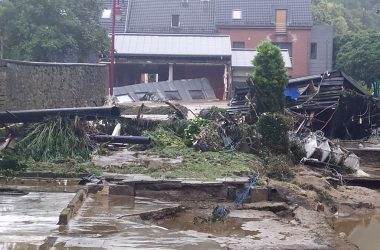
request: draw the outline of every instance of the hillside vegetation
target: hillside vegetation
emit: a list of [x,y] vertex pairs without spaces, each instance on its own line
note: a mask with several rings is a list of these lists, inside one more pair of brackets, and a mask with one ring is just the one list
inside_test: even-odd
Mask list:
[[343,70],[357,80],[364,83],[369,87],[376,81],[380,81],[380,71],[377,66],[380,65],[380,13],[376,13],[380,8],[380,0],[312,0],[313,6],[313,18],[315,24],[324,24],[331,25],[334,29],[334,68]]

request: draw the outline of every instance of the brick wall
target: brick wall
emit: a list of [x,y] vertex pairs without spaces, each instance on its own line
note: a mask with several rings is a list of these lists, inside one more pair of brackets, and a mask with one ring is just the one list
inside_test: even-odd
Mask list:
[[106,65],[90,64],[76,64],[44,63],[9,61],[0,61],[0,110],[18,110],[50,108],[76,107],[102,105],[104,98],[108,92],[108,68]]
[[288,30],[286,35],[276,35],[273,29],[253,29],[255,28],[239,29],[237,28],[231,29],[224,28],[219,30],[220,33],[226,35],[230,35],[231,39],[231,45],[234,42],[244,42],[246,48],[256,48],[258,44],[263,41],[269,41],[277,43],[292,43],[292,67],[289,71],[289,75],[294,78],[309,75],[309,63],[310,43],[310,39],[311,33],[310,29]]

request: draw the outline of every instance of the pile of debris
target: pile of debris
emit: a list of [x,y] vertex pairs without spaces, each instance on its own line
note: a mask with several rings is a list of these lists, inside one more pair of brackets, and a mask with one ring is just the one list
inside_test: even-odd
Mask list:
[[306,156],[302,160],[302,162],[308,165],[317,166],[342,166],[347,168],[351,170],[353,174],[359,177],[365,177],[370,176],[366,173],[360,169],[360,160],[358,156],[344,148],[339,145],[337,145],[330,140],[325,137],[322,131],[317,131],[315,132],[310,132],[305,136],[299,137],[301,141],[304,146],[306,152]]

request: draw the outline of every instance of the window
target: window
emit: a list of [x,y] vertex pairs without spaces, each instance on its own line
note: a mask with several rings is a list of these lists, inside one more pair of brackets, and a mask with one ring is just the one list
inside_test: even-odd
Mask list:
[[232,19],[242,19],[242,11],[240,10],[233,10],[232,13]]
[[235,48],[245,48],[245,42],[238,41],[234,41],[236,42],[233,42],[232,47]]
[[311,59],[317,59],[317,43],[311,43],[310,58]]
[[288,52],[291,59],[292,57],[292,43],[280,42],[272,42],[272,44],[277,46],[281,49],[285,49],[289,51]]
[[180,100],[182,99],[178,91],[164,91],[165,97],[168,100]]
[[117,100],[122,103],[125,102],[132,102],[134,101],[132,97],[128,94],[124,95],[116,96]]
[[285,34],[287,31],[287,10],[285,9],[278,9],[280,10],[276,10],[276,21],[275,19],[276,25],[275,30],[277,34]]
[[106,19],[107,18],[111,18],[111,9],[104,9],[102,13],[102,17],[100,17]]
[[142,73],[141,76],[141,82],[144,83],[158,82],[159,77],[158,74],[152,73]]
[[146,96],[148,95],[148,92],[135,92],[135,94],[137,97],[139,101],[144,100],[146,100]]
[[174,27],[180,27],[180,22],[179,15],[172,15],[172,21],[171,26]]
[[189,93],[192,99],[194,100],[198,100],[205,99],[205,96],[203,91],[201,90],[189,90]]
[[189,0],[181,0],[181,6],[184,7],[188,7],[189,2],[187,1]]

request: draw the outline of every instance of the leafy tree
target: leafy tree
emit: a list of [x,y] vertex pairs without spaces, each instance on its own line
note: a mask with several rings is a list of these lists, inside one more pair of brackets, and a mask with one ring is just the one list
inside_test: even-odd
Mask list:
[[344,35],[338,37],[335,42],[335,46],[337,51],[336,58],[336,67],[341,69],[357,80],[364,81],[369,86],[375,81],[380,79],[380,72],[379,68],[380,62],[380,32],[363,32],[361,33],[351,33]]
[[314,1],[313,10],[313,19],[315,24],[327,24],[332,26],[337,34],[341,34],[345,33],[349,31],[359,31],[362,27],[361,23],[356,19],[354,17],[343,5],[339,4],[330,1],[324,0],[319,1]]
[[284,108],[285,102],[284,90],[288,83],[288,77],[284,62],[279,48],[269,42],[262,42],[257,48],[258,53],[252,62],[254,66],[254,71],[248,82],[251,88],[251,94],[254,98],[256,103],[256,112],[260,114],[266,112],[282,112]]
[[380,9],[380,2],[377,0],[312,0],[313,6],[313,18],[315,24],[327,24],[333,26],[336,34],[344,34],[348,32],[358,32],[364,30],[380,30],[380,19],[376,13],[376,9]]
[[312,0],[313,6],[313,18],[315,24],[327,24],[333,26],[335,31],[333,60],[335,68],[341,68],[358,81],[364,81],[369,86],[374,79],[379,79],[378,72],[379,59],[378,44],[378,35],[380,31],[380,17],[375,11],[380,8],[380,0]]
[[55,61],[60,62],[64,61],[79,62],[88,61],[91,55],[100,51],[106,51],[108,42],[107,34],[105,30],[101,28],[99,18],[101,10],[99,0],[19,0],[15,1],[3,1],[0,11],[0,31],[3,36],[5,41],[4,56],[11,59],[40,61]]

